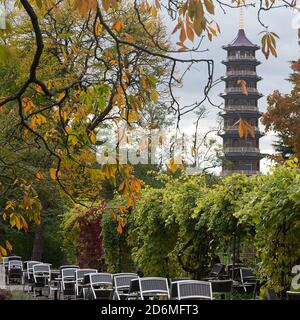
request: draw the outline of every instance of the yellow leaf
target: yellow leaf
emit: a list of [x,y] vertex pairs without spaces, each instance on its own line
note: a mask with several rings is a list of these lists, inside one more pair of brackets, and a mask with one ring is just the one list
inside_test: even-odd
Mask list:
[[95,144],[96,144],[97,140],[96,134],[93,132],[91,132],[90,137],[92,143]]
[[152,101],[156,103],[158,100],[158,92],[155,90],[154,89],[151,93],[151,97]]
[[6,256],[7,254],[7,253],[6,249],[1,246],[0,247],[0,253],[2,256]]
[[11,252],[13,248],[9,241],[7,239],[6,242],[6,246],[7,250]]
[[41,172],[37,172],[36,175],[36,179],[40,181],[44,180],[44,176]]
[[7,216],[5,212],[2,214],[2,217],[5,222],[7,217]]
[[56,168],[50,168],[49,173],[50,171],[50,176],[52,180],[56,180],[56,170],[57,172]]
[[103,28],[102,23],[101,25],[98,21],[95,27],[95,32],[96,36],[100,36],[102,34]]
[[151,14],[153,17],[157,17],[157,9],[154,5],[151,10]]

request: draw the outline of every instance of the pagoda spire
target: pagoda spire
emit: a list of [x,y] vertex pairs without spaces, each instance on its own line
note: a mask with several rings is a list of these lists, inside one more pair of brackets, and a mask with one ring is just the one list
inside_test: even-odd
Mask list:
[[244,29],[244,7],[241,6],[240,9],[240,18],[239,25],[239,29],[242,30]]

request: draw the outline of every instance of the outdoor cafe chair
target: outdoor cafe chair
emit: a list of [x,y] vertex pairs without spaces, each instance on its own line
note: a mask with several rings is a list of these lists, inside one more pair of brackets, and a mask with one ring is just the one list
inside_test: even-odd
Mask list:
[[39,264],[41,264],[41,262],[35,261],[27,261],[26,264],[26,270],[23,271],[23,290],[25,293],[25,286],[28,285],[28,293],[30,290],[30,286],[32,289],[34,281],[33,276],[33,266]]
[[225,295],[228,295],[230,300],[231,297],[233,284],[233,280],[209,280],[212,286],[212,290],[213,294],[220,295],[222,299],[225,299]]
[[194,280],[184,280],[182,281],[178,281],[177,284],[178,300],[185,300],[189,299],[198,300],[212,300],[213,298],[212,289],[212,285],[210,282]]
[[23,264],[21,260],[8,260],[8,274],[7,272],[8,280],[8,284],[10,284],[12,282],[17,282],[20,284],[22,283],[23,273]]
[[97,269],[75,269],[75,298],[80,297],[81,297],[81,294],[83,294],[83,290],[84,284],[83,282],[85,275],[92,273],[97,273]]
[[141,300],[158,298],[163,296],[167,298],[168,300],[169,296],[169,289],[168,280],[167,278],[155,277],[146,277],[144,278],[140,278],[138,279],[140,292],[139,292]]
[[115,300],[122,300],[126,299],[129,295],[130,286],[131,284],[131,280],[137,279],[139,278],[137,274],[131,273],[132,274],[128,273],[129,274],[123,273],[125,274],[114,274],[113,276],[115,292],[114,296]]
[[112,299],[114,291],[113,286],[113,278],[112,274],[108,273],[91,273],[85,276],[85,286],[83,290],[84,294],[84,298],[86,298],[96,300],[108,300]]
[[42,292],[45,288],[49,289],[49,286],[51,274],[50,266],[49,264],[41,263],[42,264],[37,264],[33,265],[33,277],[34,281],[33,290],[34,297],[36,297],[36,292],[39,291],[42,296]]
[[66,296],[67,297],[71,297],[76,295],[75,286],[75,271],[79,268],[62,268],[64,269],[60,269],[60,275],[61,273],[60,279],[57,279],[58,283],[58,288],[59,298],[60,298],[62,294],[64,300]]
[[225,272],[225,265],[221,263],[215,263],[212,268],[207,277],[205,280],[212,279],[219,279]]

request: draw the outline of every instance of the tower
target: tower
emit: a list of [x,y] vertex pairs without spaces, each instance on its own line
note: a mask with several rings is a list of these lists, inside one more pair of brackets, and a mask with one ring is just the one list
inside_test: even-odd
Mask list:
[[[220,113],[224,121],[223,131],[219,134],[223,139],[223,144],[224,158],[222,172],[223,175],[237,172],[249,175],[259,174],[260,170],[260,160],[264,157],[260,152],[259,141],[263,134],[259,130],[259,118],[263,115],[259,112],[258,105],[258,100],[262,97],[257,88],[257,84],[262,78],[257,75],[256,68],[260,63],[256,58],[255,54],[259,47],[251,42],[246,36],[243,24],[243,15],[241,10],[241,18],[239,31],[235,39],[228,45],[222,48],[227,51],[227,59],[221,62],[226,66],[226,74],[222,79],[225,83],[225,91],[220,95],[224,100],[224,112]],[[253,129],[255,133],[255,139],[251,136],[240,138],[239,133],[239,119],[246,121]],[[244,80],[246,83],[248,95],[243,94],[242,86],[239,84],[239,80]]]

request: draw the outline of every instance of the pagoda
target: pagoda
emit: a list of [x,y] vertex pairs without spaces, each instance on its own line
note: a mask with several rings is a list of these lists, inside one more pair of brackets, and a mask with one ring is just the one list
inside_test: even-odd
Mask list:
[[[226,74],[222,79],[225,83],[225,91],[220,95],[224,100],[224,112],[220,113],[221,117],[224,119],[223,128],[219,135],[223,138],[223,143],[224,159],[222,169],[222,175],[237,173],[243,173],[249,175],[256,175],[260,173],[260,160],[264,157],[260,152],[259,141],[263,134],[259,129],[259,119],[262,115],[258,107],[258,102],[262,95],[257,88],[257,84],[262,78],[257,75],[256,68],[260,63],[256,58],[255,54],[260,47],[252,43],[246,36],[243,24],[243,13],[241,12],[240,28],[236,37],[229,45],[223,47],[227,52],[227,60],[221,62],[226,66]],[[239,119],[246,121],[253,128],[255,135],[254,139],[250,134],[247,138],[239,136]],[[239,80],[245,80],[248,94],[245,94]]]

